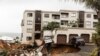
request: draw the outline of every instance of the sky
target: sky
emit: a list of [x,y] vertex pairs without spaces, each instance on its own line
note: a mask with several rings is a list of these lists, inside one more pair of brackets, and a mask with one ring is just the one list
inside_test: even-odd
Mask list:
[[25,10],[41,10],[52,11],[50,10],[55,11],[59,11],[60,9],[69,10],[80,10],[93,11],[91,9],[87,9],[84,5],[85,4],[82,4],[76,3],[70,0],[69,1],[61,0],[0,0],[0,32],[6,32],[17,33],[21,33],[21,21],[23,18],[23,14]]

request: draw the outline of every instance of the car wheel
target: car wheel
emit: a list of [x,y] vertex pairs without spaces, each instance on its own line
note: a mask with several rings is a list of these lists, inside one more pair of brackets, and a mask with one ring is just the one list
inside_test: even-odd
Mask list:
[[82,46],[85,46],[85,43],[82,43]]

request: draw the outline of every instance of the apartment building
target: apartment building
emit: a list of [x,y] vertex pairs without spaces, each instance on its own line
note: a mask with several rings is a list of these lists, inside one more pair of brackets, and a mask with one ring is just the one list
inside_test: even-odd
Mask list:
[[60,26],[60,28],[56,29],[53,31],[54,35],[53,39],[54,43],[59,44],[64,44],[68,43],[71,38],[74,37],[79,36],[85,39],[85,42],[90,43],[88,42],[92,42],[92,34],[95,33],[96,33],[95,28],[96,25],[98,21],[97,16],[95,12],[79,11],[67,10],[53,11],[49,11],[33,10],[26,10],[24,13],[22,23],[21,25],[22,29],[22,35],[21,33],[22,37],[22,43],[24,44],[28,44],[34,42],[35,39],[39,39],[43,38],[43,35],[42,30],[44,26],[45,26],[50,22],[58,22]]

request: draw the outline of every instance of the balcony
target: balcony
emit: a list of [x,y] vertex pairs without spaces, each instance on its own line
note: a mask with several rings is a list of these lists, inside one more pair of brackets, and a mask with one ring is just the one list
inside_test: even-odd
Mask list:
[[52,14],[52,18],[55,19],[60,19],[60,15],[56,14]]

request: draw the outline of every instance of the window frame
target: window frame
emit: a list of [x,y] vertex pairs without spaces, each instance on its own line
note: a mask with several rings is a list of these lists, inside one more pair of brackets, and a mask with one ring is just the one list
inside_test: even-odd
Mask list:
[[55,19],[60,19],[60,15],[58,14],[52,14],[52,18]]
[[32,36],[27,36],[26,39],[28,41],[32,40]]
[[33,21],[31,20],[27,20],[27,25],[32,25],[33,23]]
[[27,17],[32,17],[33,15],[33,13],[29,12],[28,14],[27,12]]
[[48,14],[44,14],[45,19],[46,18],[49,18],[51,16]]
[[27,33],[32,33],[32,28],[27,28]]
[[[61,18],[68,18],[69,17],[69,13],[61,13]],[[63,15],[65,16],[62,16]]]
[[93,16],[90,14],[86,14],[87,19],[88,18],[91,18]]

